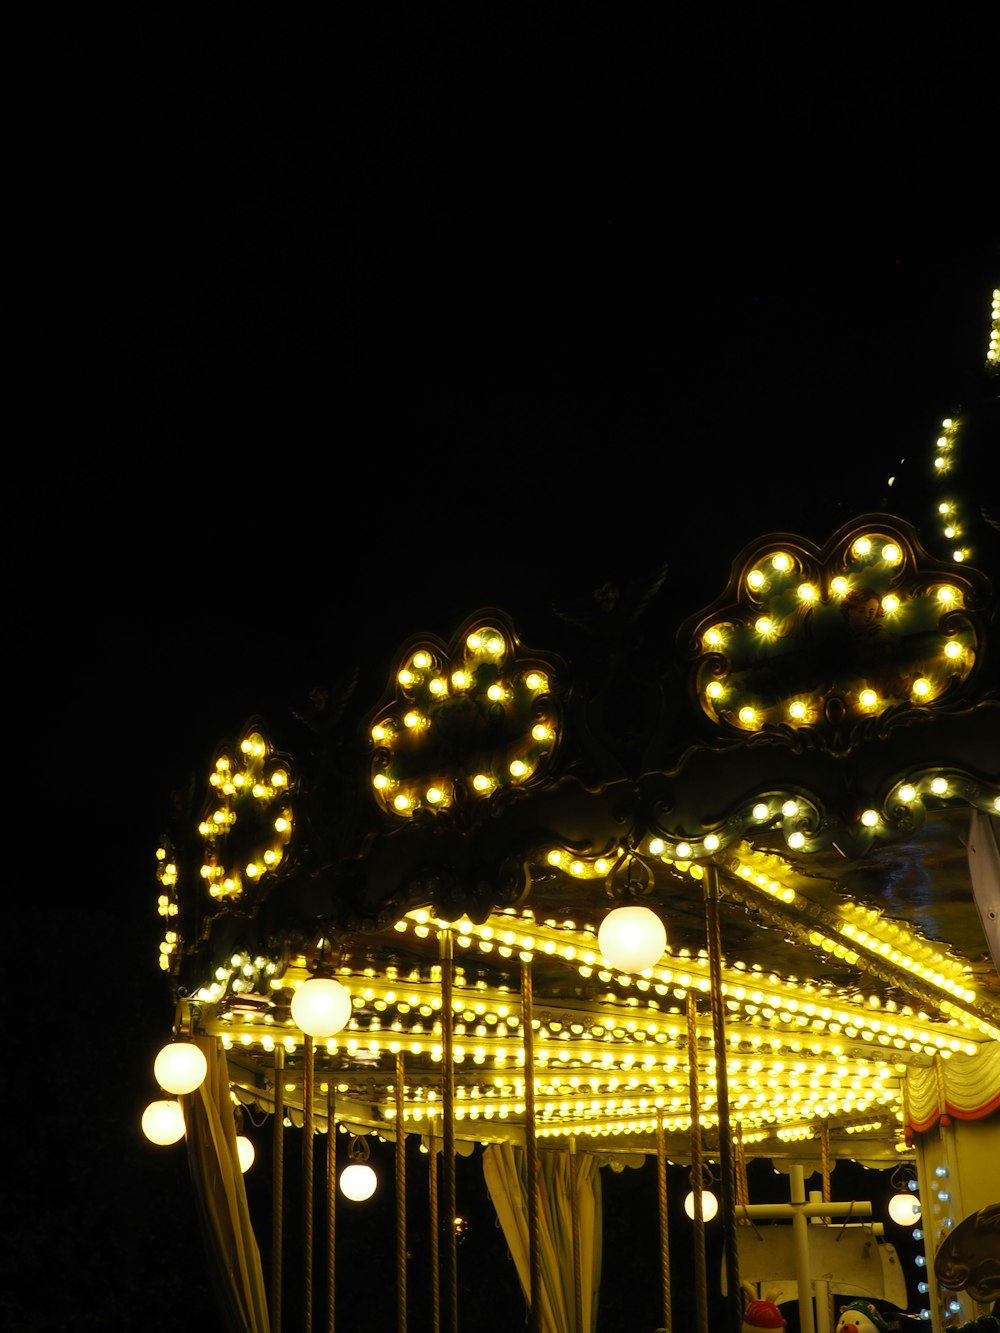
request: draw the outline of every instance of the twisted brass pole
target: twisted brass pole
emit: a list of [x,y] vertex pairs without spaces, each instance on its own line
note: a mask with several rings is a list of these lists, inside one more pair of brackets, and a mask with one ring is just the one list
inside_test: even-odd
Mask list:
[[333,1073],[331,1070],[327,1094],[327,1117],[328,1121],[326,1165],[327,1239],[328,1333],[335,1333],[335,1278],[336,1236],[336,1124],[335,1111],[336,1091]]
[[440,1333],[439,1243],[438,1172],[436,1141],[432,1120],[429,1138],[429,1157],[428,1180],[430,1257],[431,1292],[432,1300],[432,1333]]
[[731,1333],[740,1333],[743,1321],[739,1265],[734,1154],[729,1112],[727,1055],[722,987],[721,933],[719,919],[719,889],[718,870],[714,864],[708,863],[705,868],[705,893],[715,1060],[716,1094],[719,1128],[721,1208],[725,1239],[724,1255],[727,1284],[727,1323]]
[[703,1209],[702,1203],[703,1167],[698,1080],[697,1016],[696,1001],[692,991],[687,992],[687,1031],[691,1149],[692,1160],[691,1173],[693,1204],[696,1316],[698,1333],[709,1333],[708,1322],[706,1260]]
[[398,1051],[396,1058],[395,1118],[396,1134],[395,1172],[396,1184],[396,1247],[397,1269],[397,1323],[398,1333],[407,1333],[407,1271],[406,1248],[406,1181],[405,1158],[404,1095],[404,1081],[405,1073],[403,1051]]
[[526,1173],[527,1208],[528,1214],[530,1327],[533,1333],[543,1333],[541,1302],[541,1259],[539,1241],[539,1169],[535,1114],[533,1019],[533,990],[530,958],[524,958],[521,967],[521,987],[524,1058]]
[[577,1333],[585,1333],[583,1319],[582,1268],[582,1242],[580,1225],[578,1175],[578,1162],[576,1154],[576,1139],[574,1135],[570,1139],[570,1200],[573,1238],[573,1253],[575,1320],[574,1328]]
[[282,1333],[283,1231],[284,1196],[284,1049],[276,1044],[274,1052],[274,1104],[272,1138],[272,1255],[271,1278],[271,1307],[270,1320],[272,1333]]
[[656,1128],[657,1158],[657,1187],[660,1235],[660,1252],[662,1295],[663,1308],[662,1313],[662,1333],[672,1333],[672,1308],[671,1293],[667,1196],[667,1167],[663,1127],[663,1108],[658,1106]]
[[458,1317],[457,1238],[455,1220],[457,1215],[454,1122],[453,1010],[452,1003],[453,979],[453,941],[450,929],[444,928],[439,936],[442,1002],[441,1010],[443,1103],[443,1163],[445,1202],[448,1236],[446,1250],[448,1314],[447,1333],[459,1333]]
[[304,1040],[302,1171],[303,1195],[303,1263],[304,1333],[312,1333],[313,1323],[313,1108],[314,1045],[312,1036],[305,1035]]

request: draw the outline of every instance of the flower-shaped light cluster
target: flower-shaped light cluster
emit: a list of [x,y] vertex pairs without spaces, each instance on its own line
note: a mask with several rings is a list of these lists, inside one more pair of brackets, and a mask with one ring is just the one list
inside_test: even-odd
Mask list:
[[553,665],[520,657],[510,636],[492,624],[479,624],[466,633],[457,650],[450,652],[430,643],[412,648],[396,675],[396,700],[378,716],[371,728],[373,751],[370,764],[372,791],[383,810],[407,819],[421,811],[440,811],[467,797],[487,798],[499,789],[531,783],[546,771],[558,741],[560,730],[559,710],[552,692]]
[[162,971],[170,971],[177,956],[180,939],[178,932],[174,927],[179,910],[177,891],[177,866],[171,846],[165,844],[156,850],[156,876],[162,890],[157,899],[157,913],[165,919],[166,928],[159,946],[159,965]]
[[964,682],[973,668],[978,646],[972,618],[964,612],[970,588],[961,578],[921,574],[910,546],[888,531],[849,536],[824,562],[800,549],[767,547],[757,552],[743,570],[736,605],[700,628],[695,680],[700,706],[712,720],[748,734],[766,728],[821,728],[830,716],[852,720],[876,715],[895,705],[929,706]]
[[219,900],[239,898],[248,884],[256,884],[279,866],[293,831],[292,800],[293,780],[289,758],[277,755],[259,732],[251,729],[236,747],[223,747],[216,759],[209,781],[214,792],[198,828],[204,847],[201,875],[212,897]]

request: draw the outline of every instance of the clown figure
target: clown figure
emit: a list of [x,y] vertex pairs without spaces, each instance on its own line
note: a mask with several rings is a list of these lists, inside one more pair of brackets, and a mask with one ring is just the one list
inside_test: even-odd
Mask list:
[[889,1326],[875,1305],[866,1300],[854,1300],[841,1309],[835,1333],[888,1333]]
[[776,1303],[780,1291],[774,1290],[769,1292],[765,1298],[756,1298],[749,1284],[743,1283],[744,1290],[751,1298],[745,1308],[741,1333],[773,1333],[773,1330],[786,1328],[787,1324]]

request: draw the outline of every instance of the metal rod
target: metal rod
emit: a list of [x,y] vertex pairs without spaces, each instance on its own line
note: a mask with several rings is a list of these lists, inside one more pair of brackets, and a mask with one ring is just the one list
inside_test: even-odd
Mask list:
[[336,1185],[336,1120],[335,1113],[336,1089],[333,1074],[331,1070],[327,1092],[327,1118],[328,1122],[326,1164],[327,1239],[328,1333],[335,1333]]
[[272,1135],[272,1237],[271,1302],[270,1321],[272,1333],[282,1333],[284,1172],[284,1049],[276,1044],[274,1052],[274,1105]]
[[533,990],[530,957],[521,960],[522,1035],[524,1050],[526,1181],[528,1221],[530,1329],[535,1333],[543,1333],[541,1302],[541,1258],[539,1240],[539,1169],[535,1113],[533,1021]]
[[404,1086],[405,1072],[403,1051],[398,1051],[396,1058],[395,1117],[396,1139],[395,1166],[396,1192],[396,1249],[397,1271],[397,1323],[398,1333],[407,1333],[407,1258],[406,1235],[406,1178],[405,1161]]
[[573,1250],[575,1318],[574,1330],[578,1333],[585,1333],[583,1318],[582,1265],[582,1245],[579,1203],[579,1175],[575,1136],[570,1137],[570,1197]]
[[440,1327],[439,1239],[438,1178],[438,1157],[432,1119],[429,1137],[429,1157],[428,1180],[430,1259],[431,1292],[432,1298],[432,1333],[440,1333]]
[[719,918],[719,888],[718,871],[714,864],[708,863],[705,868],[705,895],[715,1061],[716,1095],[719,1130],[721,1203],[722,1220],[724,1225],[727,1324],[732,1333],[740,1333],[743,1321],[742,1312],[743,1302],[739,1271],[738,1237],[736,1213],[737,1195],[732,1133],[729,1112],[727,1054],[722,986],[721,932]]
[[692,1156],[691,1181],[693,1196],[694,1262],[697,1333],[709,1333],[707,1299],[707,1275],[702,1197],[703,1181],[703,1166],[698,1081],[697,1018],[696,1000],[692,992],[687,992],[687,1030],[691,1149]]
[[657,1160],[657,1189],[659,1216],[662,1301],[662,1333],[672,1333],[672,1307],[669,1250],[668,1207],[667,1188],[667,1166],[663,1125],[663,1108],[658,1106],[656,1128]]
[[443,1104],[443,1162],[445,1203],[448,1238],[446,1248],[447,1286],[447,1333],[459,1333],[458,1316],[457,1233],[454,1225],[457,1214],[454,1115],[453,1013],[452,1000],[453,978],[453,943],[451,929],[445,928],[439,934],[442,1004],[441,1008]]
[[313,1323],[313,1092],[314,1070],[314,1044],[312,1036],[304,1035],[304,1048],[302,1171],[303,1197],[303,1273],[304,1321],[303,1326],[305,1333],[312,1333]]

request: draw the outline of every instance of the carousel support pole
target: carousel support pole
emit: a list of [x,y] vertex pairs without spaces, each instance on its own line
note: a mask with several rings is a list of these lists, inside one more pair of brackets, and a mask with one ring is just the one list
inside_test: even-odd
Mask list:
[[728,1094],[727,1051],[722,990],[721,934],[719,920],[719,884],[717,867],[710,862],[705,868],[705,894],[715,1061],[716,1091],[719,1127],[721,1206],[725,1240],[725,1265],[727,1292],[727,1326],[731,1333],[740,1333],[743,1321],[742,1316],[743,1301],[739,1272],[737,1217],[736,1178]]
[[314,1063],[314,1039],[305,1034],[304,1041],[302,1172],[303,1202],[303,1321],[304,1333],[312,1333],[313,1321],[313,1134],[314,1126],[313,1103]]
[[663,1126],[663,1114],[662,1107],[658,1107],[656,1129],[658,1205],[659,1215],[661,1277],[663,1307],[662,1312],[662,1333],[672,1333],[672,1314],[667,1195],[667,1167]]
[[439,1270],[439,1249],[438,1166],[436,1140],[432,1119],[429,1137],[429,1156],[428,1179],[430,1262],[432,1309],[432,1333],[440,1333],[441,1325]]
[[[821,1292],[820,1283],[816,1282],[816,1302],[817,1320],[819,1325],[818,1333],[827,1333],[835,1324],[834,1294],[827,1281],[825,1292]],[[825,1119],[820,1126],[822,1191],[821,1198],[823,1202],[831,1202],[831,1175],[829,1127]]]
[[576,1146],[576,1135],[570,1137],[570,1166],[571,1170],[570,1195],[573,1241],[575,1320],[574,1328],[577,1333],[585,1333],[583,1321],[582,1265],[582,1246],[580,1225],[578,1180]]
[[806,1203],[804,1184],[804,1171],[801,1165],[792,1165],[790,1171],[790,1201],[792,1205],[793,1248],[795,1253],[798,1294],[799,1322],[800,1333],[815,1333],[812,1285],[810,1274],[807,1216],[801,1207],[794,1207]]
[[691,1180],[693,1196],[693,1206],[696,1316],[697,1333],[709,1333],[707,1299],[707,1275],[703,1207],[702,1203],[703,1181],[703,1164],[698,1082],[697,1017],[696,1001],[692,991],[687,992],[687,1030],[689,1093],[691,1120]]
[[406,1192],[405,1139],[404,1108],[404,1086],[405,1072],[403,1051],[398,1051],[396,1058],[395,1116],[396,1140],[395,1165],[396,1193],[396,1246],[397,1268],[397,1333],[407,1333]]
[[272,1333],[282,1333],[282,1305],[284,1176],[284,1049],[276,1044],[274,1052],[274,1105],[272,1135],[272,1254],[271,1277],[271,1306],[270,1319]]
[[448,1238],[446,1250],[447,1284],[447,1312],[446,1333],[459,1333],[458,1314],[457,1238],[454,1222],[457,1215],[454,1122],[454,1101],[455,1085],[453,1055],[453,940],[451,930],[446,927],[439,934],[442,1004],[441,1008],[443,1103],[443,1161],[445,1204]]
[[328,1124],[326,1162],[327,1247],[328,1321],[328,1333],[335,1333],[335,1269],[336,1247],[336,1121],[335,1112],[336,1090],[333,1072],[331,1071],[327,1093],[327,1118]]
[[539,1240],[539,1167],[536,1131],[534,1069],[533,1016],[533,984],[530,956],[522,958],[521,975],[522,1020],[524,1053],[526,1184],[528,1218],[530,1333],[543,1333],[542,1310],[541,1258]]

